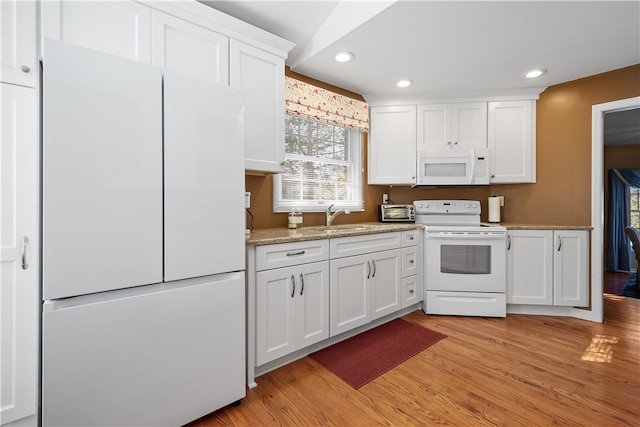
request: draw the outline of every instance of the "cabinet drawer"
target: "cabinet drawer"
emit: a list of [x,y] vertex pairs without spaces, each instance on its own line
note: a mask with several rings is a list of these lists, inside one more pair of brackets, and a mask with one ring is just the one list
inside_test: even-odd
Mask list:
[[422,288],[418,282],[418,276],[411,276],[413,277],[403,278],[402,281],[402,308],[405,308],[414,304],[422,300]]
[[389,233],[381,233],[357,236],[344,237],[340,238],[330,239],[330,253],[331,259],[346,257],[392,249],[396,249],[401,247],[401,232],[391,232]]
[[420,231],[421,230],[418,229],[414,230],[402,231],[402,245],[403,247],[408,246],[415,246],[418,244],[418,240],[420,237]]
[[417,259],[418,253],[417,246],[402,248],[402,278],[417,274],[418,270],[418,261]]
[[259,271],[325,260],[329,260],[329,242],[326,240],[317,240],[257,246],[256,251],[256,271]]

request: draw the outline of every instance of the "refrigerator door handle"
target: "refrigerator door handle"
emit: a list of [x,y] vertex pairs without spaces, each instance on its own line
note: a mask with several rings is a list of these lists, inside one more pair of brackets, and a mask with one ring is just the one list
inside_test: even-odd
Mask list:
[[21,250],[22,267],[23,271],[28,269],[27,256],[27,246],[29,242],[27,235],[22,237]]

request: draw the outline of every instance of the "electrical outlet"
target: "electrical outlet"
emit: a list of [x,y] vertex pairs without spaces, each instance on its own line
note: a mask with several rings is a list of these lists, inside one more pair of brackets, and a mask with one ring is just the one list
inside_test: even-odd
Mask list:
[[245,192],[245,208],[250,208],[250,203],[251,193],[249,192]]
[[382,204],[388,204],[388,193],[387,195],[386,193],[382,195]]

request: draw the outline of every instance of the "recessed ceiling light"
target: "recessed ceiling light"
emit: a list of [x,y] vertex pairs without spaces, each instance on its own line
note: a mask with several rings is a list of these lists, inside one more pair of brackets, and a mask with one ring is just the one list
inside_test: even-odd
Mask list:
[[397,86],[400,88],[405,88],[410,86],[414,83],[413,82],[412,80],[401,80],[397,82]]
[[524,77],[529,78],[534,78],[539,77],[547,73],[547,70],[543,69],[534,69],[536,70],[532,70],[524,74]]
[[352,61],[354,58],[354,54],[350,52],[341,52],[337,54],[336,54],[334,58],[335,61],[340,63],[344,63]]

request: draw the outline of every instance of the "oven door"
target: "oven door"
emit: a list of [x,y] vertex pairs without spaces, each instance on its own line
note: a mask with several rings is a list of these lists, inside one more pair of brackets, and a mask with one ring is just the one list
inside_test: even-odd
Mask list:
[[426,248],[425,253],[426,290],[469,292],[489,292],[502,293],[506,292],[506,234],[502,232],[431,232],[427,231],[425,235]]

